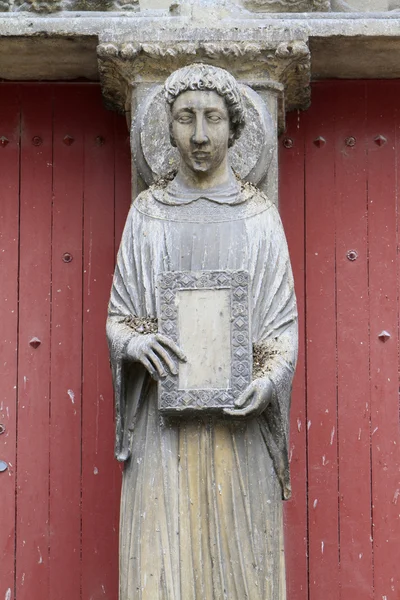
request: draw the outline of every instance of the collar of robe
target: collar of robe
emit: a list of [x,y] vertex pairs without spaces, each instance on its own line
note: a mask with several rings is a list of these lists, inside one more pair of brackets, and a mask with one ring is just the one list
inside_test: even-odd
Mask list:
[[156,184],[140,194],[133,202],[133,206],[136,211],[151,218],[167,221],[201,223],[218,223],[249,218],[261,213],[273,206],[266,196],[252,184],[234,179],[234,187],[232,184],[214,188],[212,193],[208,190],[193,190],[189,197],[188,193],[192,190],[183,190],[183,186],[172,186],[173,182],[166,184]]
[[227,183],[217,186],[205,189],[201,189],[189,188],[182,183],[178,183],[175,179],[169,183],[165,189],[163,194],[158,194],[154,196],[159,202],[173,206],[184,205],[190,204],[198,200],[203,199],[222,205],[235,205],[240,204],[246,201],[246,197],[241,192],[241,185],[232,172]]

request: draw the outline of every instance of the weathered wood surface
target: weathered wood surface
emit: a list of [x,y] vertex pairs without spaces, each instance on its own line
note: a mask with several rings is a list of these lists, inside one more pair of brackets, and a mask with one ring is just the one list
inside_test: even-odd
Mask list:
[[[0,598],[24,600],[117,600],[119,469],[113,458],[112,398],[104,326],[113,262],[130,202],[129,149],[125,121],[102,108],[99,86],[83,84],[0,84],[0,134],[10,141],[0,148],[0,302],[1,378],[0,421],[7,429],[0,437],[0,459],[9,463],[9,470],[0,474]],[[290,450],[294,497],[286,506],[288,600],[349,600],[398,600],[400,585],[399,559],[400,519],[398,333],[398,109],[396,105],[400,83],[388,82],[329,82],[314,85],[311,111],[289,115],[288,129],[281,141],[281,210],[291,251],[299,305],[301,341],[299,365],[294,385]],[[34,336],[42,341],[36,350],[28,344]],[[283,138],[294,139],[292,148],[283,147]],[[385,329],[391,336],[385,343],[378,336]],[[356,261],[346,257],[349,250],[357,251]],[[65,134],[75,138],[70,146],[64,142]],[[64,253],[72,254],[72,262],[63,262]],[[354,146],[345,144],[348,137],[356,137]],[[39,146],[32,143],[35,136],[43,138]]]
[[1,474],[0,500],[1,504],[0,519],[0,554],[2,558],[0,565],[0,597],[11,593],[14,588],[15,546],[15,526],[16,446],[17,394],[18,279],[19,249],[19,156],[20,130],[20,107],[16,87],[8,87],[2,91],[0,117],[1,182],[0,189],[0,342],[1,349],[0,370],[1,391],[0,402],[0,422],[3,427],[3,432],[0,436],[0,459],[9,464],[9,471]]
[[[7,429],[0,436],[0,459],[9,463],[8,472],[1,473],[0,492],[0,597],[9,600],[67,600],[85,598],[115,600],[117,596],[118,528],[120,469],[113,457],[113,400],[104,327],[116,247],[115,236],[121,235],[121,223],[129,205],[129,156],[126,151],[125,120],[103,109],[99,86],[83,84],[1,84],[0,109],[0,139],[3,135],[10,141],[0,149],[1,320],[1,376],[0,421]],[[36,336],[41,344],[35,349],[29,343]],[[116,151],[113,138],[120,140]]]
[[[399,552],[400,520],[398,500],[400,494],[398,337],[399,315],[398,205],[397,174],[399,157],[397,96],[400,89],[399,81],[371,82],[332,81],[313,85],[312,104],[309,112],[289,115],[289,126],[281,144],[281,209],[292,255],[298,298],[302,303],[302,288],[305,281],[306,297],[305,342],[306,406],[303,402],[304,371],[300,362],[294,385],[291,436],[293,484],[293,501],[286,506],[289,599],[304,600],[309,599],[344,600],[363,599],[396,600],[400,592]],[[308,557],[298,553],[304,537],[307,541]],[[386,329],[391,337],[385,341],[377,336]],[[293,146],[287,149],[282,143],[287,138],[293,139]],[[299,242],[305,222],[305,246]]]

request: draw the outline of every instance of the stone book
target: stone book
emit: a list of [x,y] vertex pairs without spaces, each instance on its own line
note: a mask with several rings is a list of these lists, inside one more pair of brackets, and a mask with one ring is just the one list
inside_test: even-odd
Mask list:
[[238,271],[164,272],[158,276],[159,332],[169,337],[178,344],[186,356],[187,361],[179,364],[179,370],[177,375],[170,374],[159,382],[159,408],[162,413],[174,415],[198,412],[222,413],[224,408],[233,408],[234,402],[251,382],[252,364],[252,351],[249,304],[249,276],[247,271]]

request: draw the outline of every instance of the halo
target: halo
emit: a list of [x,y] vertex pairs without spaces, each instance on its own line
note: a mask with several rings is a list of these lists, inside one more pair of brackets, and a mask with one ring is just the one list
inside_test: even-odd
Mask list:
[[[180,157],[177,149],[171,146],[169,136],[169,122],[163,86],[159,84],[150,91],[138,109],[136,118],[132,125],[133,154],[139,173],[146,183],[150,185],[160,179],[172,177],[178,168]],[[265,104],[260,96],[248,86],[240,85],[245,111],[245,126],[240,137],[229,150],[230,164],[237,175],[242,179],[257,185],[266,175],[274,153],[276,136],[274,122]]]

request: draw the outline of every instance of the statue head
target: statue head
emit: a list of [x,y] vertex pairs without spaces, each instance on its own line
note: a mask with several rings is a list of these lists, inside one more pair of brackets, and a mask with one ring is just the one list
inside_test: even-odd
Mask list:
[[214,66],[201,64],[194,64],[178,70],[171,74],[165,84],[165,93],[167,102],[170,108],[170,133],[171,143],[178,148],[183,162],[190,171],[198,174],[202,173],[210,175],[226,163],[228,149],[240,135],[244,125],[244,109],[240,89],[234,77],[225,70]]

